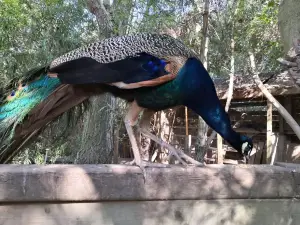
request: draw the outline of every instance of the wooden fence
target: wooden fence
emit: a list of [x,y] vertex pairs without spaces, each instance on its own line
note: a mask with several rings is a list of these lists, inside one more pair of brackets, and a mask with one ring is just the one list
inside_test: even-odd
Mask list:
[[222,224],[233,225],[267,225],[271,224],[282,225],[300,225],[300,203],[298,199],[300,195],[300,168],[285,166],[243,165],[210,165],[204,168],[173,166],[169,168],[147,168],[144,175],[138,167],[118,165],[49,165],[45,166],[27,165],[1,165],[0,170],[0,225],[74,225],[97,225],[169,225],[200,225]]

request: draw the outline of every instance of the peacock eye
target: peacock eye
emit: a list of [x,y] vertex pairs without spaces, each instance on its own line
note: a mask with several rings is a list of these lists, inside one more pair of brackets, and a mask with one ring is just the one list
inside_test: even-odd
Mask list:
[[11,96],[15,96],[15,91],[12,91]]
[[24,83],[23,82],[22,87],[25,87],[27,85]]

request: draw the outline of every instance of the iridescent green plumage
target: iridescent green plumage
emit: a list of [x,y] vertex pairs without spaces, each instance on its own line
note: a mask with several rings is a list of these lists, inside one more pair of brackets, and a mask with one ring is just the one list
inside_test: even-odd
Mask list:
[[16,126],[21,123],[31,110],[49,96],[53,90],[61,84],[58,78],[49,78],[47,75],[43,75],[34,81],[16,91],[13,91],[11,95],[7,99],[2,102],[0,109],[0,141],[4,144],[8,144],[13,137]]

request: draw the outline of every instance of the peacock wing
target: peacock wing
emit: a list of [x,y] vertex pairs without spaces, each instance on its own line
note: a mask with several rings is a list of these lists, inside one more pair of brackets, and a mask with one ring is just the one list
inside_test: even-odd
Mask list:
[[50,63],[48,76],[58,76],[62,83],[71,84],[80,84],[101,83],[110,84],[122,88],[128,89],[146,86],[153,86],[161,84],[170,80],[174,79],[178,71],[189,57],[194,57],[195,53],[188,48],[180,41],[168,35],[160,34],[141,33],[137,34],[112,37],[82,46],[66,53],[55,59]]
[[120,60],[108,62],[100,62],[91,57],[82,57],[65,62],[49,69],[48,74],[51,76],[56,75],[62,84],[91,84],[95,83],[102,84],[108,84],[116,86],[120,88],[129,89],[147,86],[153,86],[161,84],[175,78],[175,75],[170,73],[166,70],[168,62],[165,60],[146,53],[140,53],[134,56],[129,56]]

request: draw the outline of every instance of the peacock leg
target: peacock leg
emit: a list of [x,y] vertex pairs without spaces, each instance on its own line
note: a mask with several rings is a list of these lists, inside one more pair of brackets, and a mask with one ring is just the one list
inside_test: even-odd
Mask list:
[[[145,129],[145,128],[150,121],[150,119],[154,112],[152,112],[149,110],[145,110],[142,117],[141,121],[138,127],[139,131],[154,141],[159,144],[163,147],[169,150],[172,155],[177,158],[178,161],[184,165],[187,165],[186,161],[189,162],[194,165],[203,166],[204,164],[197,161],[192,158],[184,153],[185,152],[180,151],[175,148],[157,137],[148,131],[148,129]],[[183,161],[184,158],[185,161]]]
[[143,108],[139,107],[135,101],[133,102],[132,102],[130,107],[125,117],[124,121],[125,125],[133,151],[134,159],[136,165],[140,166],[142,162],[140,153],[138,147],[136,139],[134,135],[133,128],[131,128],[137,124],[139,114],[143,111]]
[[[140,113],[145,109],[139,106],[138,106],[136,102],[132,102],[130,107],[125,117],[124,121],[125,125],[129,138],[132,148],[134,156],[134,163],[138,166],[144,171],[144,167],[148,166],[151,167],[168,167],[168,165],[162,165],[155,163],[153,163],[142,161],[138,146],[137,141],[134,134],[133,129],[132,127],[136,125],[138,121],[138,117]],[[133,163],[129,163],[132,164],[134,164]]]

